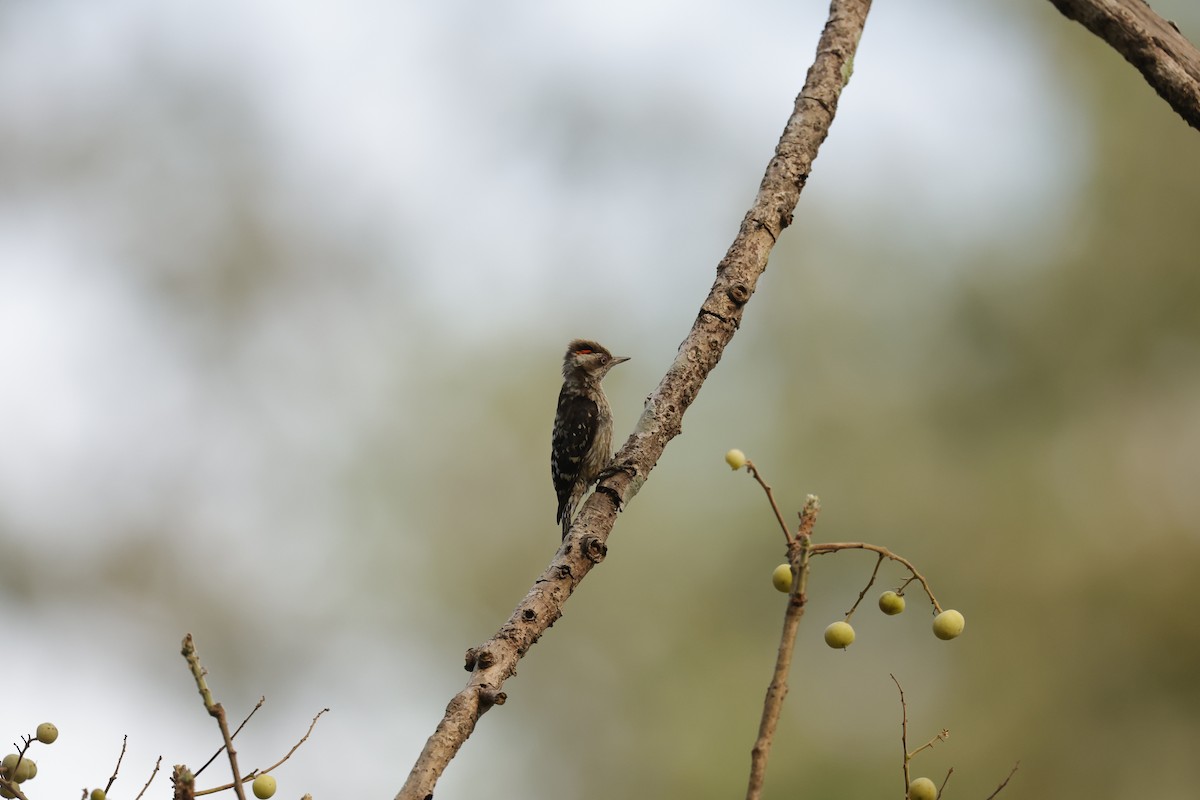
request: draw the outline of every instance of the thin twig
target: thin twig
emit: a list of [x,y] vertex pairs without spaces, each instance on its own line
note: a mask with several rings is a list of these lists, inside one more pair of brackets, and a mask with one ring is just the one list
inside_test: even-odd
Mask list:
[[[260,699],[238,727],[232,734],[231,738],[235,738],[254,714],[262,707],[265,702],[265,696],[260,696]],[[223,743],[220,748],[199,768],[194,772],[194,776],[200,775],[225,749]]]
[[329,712],[329,708],[324,708],[313,718],[308,729],[304,735],[279,761],[260,771],[262,773],[268,773],[274,770],[289,759],[310,736],[317,722],[322,715]]
[[875,581],[880,567],[883,562],[887,557],[882,554],[878,554],[877,560],[868,582],[859,595],[852,607],[845,615],[845,621],[849,622],[853,614],[856,610]]
[[931,602],[936,613],[941,613],[942,609],[932,592],[927,581],[910,561],[884,547],[864,542],[827,542],[812,545],[812,552],[813,556],[831,553],[843,550],[858,549],[871,551],[902,564],[908,569],[915,579],[920,582]]
[[944,778],[942,784],[938,787],[937,796],[935,797],[939,798],[942,796],[946,786],[954,770],[953,767],[950,767],[947,772]]
[[930,740],[908,754],[909,759],[914,757],[923,750],[932,748],[935,744],[947,740],[950,734],[949,730],[944,728]]
[[1007,776],[1000,784],[985,800],[993,800],[1007,785],[1019,767],[1019,761],[1014,764],[1014,765]]
[[807,599],[806,591],[812,528],[821,507],[817,496],[809,495],[802,513],[799,536],[789,544],[788,556],[797,577],[786,610],[773,676],[767,690],[757,738],[752,749],[751,768],[746,796],[747,800],[756,800],[761,797],[766,768],[783,703],[788,691],[788,679],[799,622],[803,615]]
[[[243,778],[243,783],[251,781],[255,775],[270,773],[289,759],[310,736],[317,722],[321,716],[330,710],[326,708],[320,711],[312,720],[307,731],[303,736],[280,760],[264,769],[255,769]],[[232,783],[195,792],[195,796],[199,796],[219,792],[232,788]]]
[[13,743],[14,747],[17,751],[18,758],[12,768],[12,773],[0,775],[0,785],[12,793],[12,797],[22,800],[28,800],[20,788],[20,784],[14,779],[14,777],[22,762],[35,737],[34,736],[24,735],[22,744]]
[[746,466],[747,471],[751,474],[764,490],[785,538],[786,542],[790,545],[793,539],[781,512],[775,500],[772,488],[761,475],[751,460],[747,459]]
[[111,790],[111,788],[117,778],[123,758],[126,753],[128,736],[124,734],[123,738],[122,747],[112,774],[108,780],[105,789],[106,796]]
[[234,748],[223,706],[215,700],[206,682],[205,672],[200,663],[191,633],[184,637],[181,652],[190,668],[208,713],[217,720],[229,759],[235,793],[240,800],[245,800],[237,759],[237,754]]
[[136,796],[134,800],[140,800],[147,790],[159,770],[163,756],[159,756],[157,760],[151,775],[142,789]]
[[907,708],[903,690],[899,682],[893,674],[889,673],[889,675],[897,687],[902,708],[902,736],[903,768],[904,790],[907,796],[908,787],[911,781],[909,765],[910,758],[907,747]]
[[252,717],[265,703],[265,695],[263,695],[248,714],[245,718],[233,732],[231,738],[236,738],[236,737]]

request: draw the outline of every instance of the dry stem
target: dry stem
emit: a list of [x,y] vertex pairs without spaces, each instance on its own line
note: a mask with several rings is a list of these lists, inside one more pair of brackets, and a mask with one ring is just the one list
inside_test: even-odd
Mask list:
[[195,680],[207,711],[217,720],[224,742],[225,749],[229,758],[233,781],[233,787],[239,800],[245,800],[241,777],[236,755],[223,706],[215,700],[206,682],[206,673],[200,663],[191,633],[184,636],[181,652],[187,662]]
[[1019,761],[1014,764],[1014,765],[1007,776],[999,785],[985,800],[992,800],[1006,787],[1013,775],[1019,769]]
[[1063,15],[1079,22],[1095,35],[1105,41],[1139,71],[1155,91],[1193,128],[1200,130],[1200,51],[1186,39],[1175,25],[1156,14],[1144,0],[1049,0]]
[[140,800],[148,789],[149,786],[153,780],[160,768],[162,756],[159,756],[150,776],[145,784],[134,800]]
[[747,459],[746,466],[747,470],[763,489],[784,535],[786,542],[790,545],[793,539],[774,496],[772,488],[761,475],[751,460]]
[[820,509],[818,497],[809,495],[801,515],[800,529],[797,538],[789,542],[788,557],[796,577],[786,610],[773,676],[767,690],[757,738],[752,749],[750,774],[746,796],[747,800],[756,800],[761,797],[766,768],[781,710],[788,691],[788,679],[798,628],[807,600],[806,591],[812,529]]
[[932,592],[927,581],[910,561],[884,547],[864,542],[836,542],[832,543],[821,543],[812,545],[812,555],[818,555],[853,549],[861,549],[877,553],[881,556],[898,562],[905,566],[916,580],[919,581],[930,600],[936,613],[941,613],[942,609]]

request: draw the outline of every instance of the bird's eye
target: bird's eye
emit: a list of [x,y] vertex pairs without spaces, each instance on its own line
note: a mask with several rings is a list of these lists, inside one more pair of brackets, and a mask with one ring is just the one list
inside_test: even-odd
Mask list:
[[600,361],[603,365],[604,364],[608,363],[609,359],[609,357],[605,355],[601,355],[600,357]]

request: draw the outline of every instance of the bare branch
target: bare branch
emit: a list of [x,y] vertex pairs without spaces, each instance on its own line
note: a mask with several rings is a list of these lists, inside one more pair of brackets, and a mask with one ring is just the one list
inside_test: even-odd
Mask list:
[[868,582],[861,591],[851,609],[845,614],[845,621],[849,622],[853,614],[861,603],[866,594],[874,583],[877,577],[879,569],[886,557],[883,553],[879,553],[877,560]]
[[109,793],[118,775],[120,766],[126,753],[128,736],[124,734],[123,739],[122,747],[112,774],[108,780],[105,789],[105,794]]
[[1200,131],[1200,51],[1186,39],[1175,25],[1156,14],[1144,0],[1049,0],[1063,15],[1080,23],[1118,52],[1141,73],[1150,86],[1192,127]]
[[898,690],[902,709],[902,728],[903,774],[905,791],[906,795],[911,779],[909,765],[910,758],[907,746],[907,708],[903,690],[898,680],[893,674],[889,673]]
[[[265,696],[260,696],[259,700],[235,731],[234,730],[230,738],[232,739],[236,737],[254,714],[265,704]],[[194,777],[199,775],[226,749],[223,743],[214,754],[199,768],[194,773]],[[196,794],[202,794],[205,792],[199,792]]]
[[812,546],[812,555],[819,555],[845,550],[856,549],[868,550],[904,565],[916,580],[920,582],[930,600],[935,612],[939,614],[943,610],[933,594],[926,579],[910,561],[884,547],[864,542],[844,542],[830,543],[817,543]]
[[950,734],[949,730],[943,728],[941,731],[927,742],[911,752],[909,756],[910,759],[925,749],[931,749],[936,743],[943,742],[948,738]]
[[803,615],[807,599],[806,590],[808,573],[810,534],[820,509],[818,498],[810,494],[801,516],[801,536],[789,543],[788,556],[797,577],[786,611],[774,672],[766,694],[758,735],[751,754],[751,768],[746,796],[747,800],[756,800],[761,797],[766,768],[783,703],[788,691],[788,678],[799,623]]
[[143,796],[159,770],[161,763],[163,757],[159,756],[150,776],[140,792],[136,796],[134,800],[140,800]]
[[716,279],[675,359],[656,389],[650,394],[635,430],[615,456],[613,473],[604,478],[584,506],[557,554],[497,633],[485,643],[468,651],[464,665],[472,673],[465,688],[454,696],[397,796],[398,800],[423,800],[431,795],[442,772],[472,732],[481,714],[507,699],[501,687],[515,672],[517,663],[562,614],[562,607],[577,585],[606,554],[606,541],[619,511],[638,493],[669,441],[681,432],[682,419],[741,323],[743,312],[780,234],[792,221],[793,213],[820,146],[829,132],[871,4],[869,0],[834,0],[813,62],[752,206],[743,219],[735,240],[718,266]]
[[206,682],[205,672],[200,663],[191,633],[184,636],[181,652],[190,668],[208,713],[217,720],[228,756],[233,780],[233,787],[239,800],[245,800],[237,759],[237,754],[234,748],[223,706],[215,700]]
[[941,784],[938,788],[937,794],[937,798],[941,798],[948,782],[954,771],[953,767],[950,767],[947,772]]
[[774,497],[772,488],[761,475],[751,460],[747,460],[746,465],[747,470],[763,489],[788,544],[792,543],[792,536],[783,517],[778,505]]
[[1007,776],[1000,784],[985,800],[993,800],[1007,785],[1019,767],[1019,761],[1014,764],[1014,765]]
[[[311,734],[317,722],[330,709],[326,708],[318,712],[311,721],[307,731],[295,745],[281,758],[273,764],[261,770],[255,769],[242,779],[243,783],[251,781],[255,775],[270,773],[285,762],[301,747]],[[195,792],[196,797],[220,792],[232,788],[232,784],[226,784]]]

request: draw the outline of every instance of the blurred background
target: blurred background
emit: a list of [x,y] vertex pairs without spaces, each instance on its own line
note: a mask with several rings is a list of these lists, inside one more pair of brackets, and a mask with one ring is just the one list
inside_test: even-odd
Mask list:
[[[3,736],[11,741],[49,719],[63,732],[53,748],[38,748],[33,797],[71,797],[108,779],[126,733],[129,748],[111,797],[134,797],[160,754],[164,767],[147,796],[166,797],[171,764],[202,765],[219,743],[178,650],[189,630],[231,718],[268,699],[237,740],[244,770],[273,764],[329,706],[308,743],[276,772],[282,797],[392,797],[465,675],[461,654],[498,628],[558,546],[547,454],[562,348],[572,336],[593,337],[633,360],[606,380],[622,442],[689,327],[756,188],[812,57],[826,3],[310,3],[6,1],[0,8],[0,588],[5,627]],[[1191,608],[1200,554],[1200,140],[1118,55],[1044,2],[914,3],[876,5],[831,135],[738,334],[646,486],[619,520],[605,564],[588,578],[444,775],[438,797],[741,797],[785,604],[769,581],[783,543],[760,489],[721,460],[739,446],[766,472],[790,520],[810,491],[823,500],[818,539],[875,541],[911,558],[968,623],[961,640],[937,642],[919,596],[895,619],[878,614],[872,598],[902,579],[888,566],[854,620],[859,640],[845,653],[825,648],[820,631],[850,607],[874,564],[865,552],[817,559],[766,797],[901,797],[900,710],[889,672],[905,685],[912,747],[948,727],[952,737],[913,763],[937,782],[954,766],[948,797],[983,798],[1021,761],[1005,797],[1193,797],[1200,775],[1200,627]],[[1159,0],[1154,7],[1200,41],[1200,10],[1192,0]],[[225,776],[217,762],[199,784]]]

